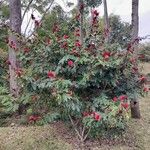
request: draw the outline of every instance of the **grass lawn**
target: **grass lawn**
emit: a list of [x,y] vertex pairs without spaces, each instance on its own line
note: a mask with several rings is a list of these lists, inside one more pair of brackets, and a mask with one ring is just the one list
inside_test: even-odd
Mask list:
[[[0,128],[0,150],[79,150],[79,148],[73,148],[78,146],[77,145],[75,146],[75,139],[72,135],[68,135],[67,129],[66,131],[61,131],[63,130],[60,125],[57,128],[52,125],[47,125],[45,126],[39,127],[35,126],[23,127],[4,127]],[[142,117],[140,120],[136,120],[132,119],[129,123],[129,130],[127,134],[128,140],[128,144],[112,144],[100,142],[94,143],[90,143],[90,147],[84,149],[87,150],[150,150],[150,95],[145,98],[142,98],[140,103],[141,109]],[[144,65],[144,72],[145,74],[150,73],[150,64],[146,63]],[[64,134],[67,133],[66,135]]]

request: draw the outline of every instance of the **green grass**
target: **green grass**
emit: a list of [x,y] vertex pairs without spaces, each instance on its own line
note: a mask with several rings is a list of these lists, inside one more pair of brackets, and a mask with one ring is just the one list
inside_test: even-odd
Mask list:
[[0,150],[70,150],[73,148],[69,144],[59,138],[54,129],[49,126],[45,126],[43,127],[12,127],[14,128],[8,127],[4,128],[0,128]]

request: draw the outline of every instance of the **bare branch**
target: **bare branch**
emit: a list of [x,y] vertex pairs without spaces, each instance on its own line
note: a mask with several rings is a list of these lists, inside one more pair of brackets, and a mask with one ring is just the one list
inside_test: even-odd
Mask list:
[[22,22],[23,22],[25,15],[27,12],[29,8],[33,1],[34,0],[30,0],[30,1],[24,12],[23,16],[22,17]]

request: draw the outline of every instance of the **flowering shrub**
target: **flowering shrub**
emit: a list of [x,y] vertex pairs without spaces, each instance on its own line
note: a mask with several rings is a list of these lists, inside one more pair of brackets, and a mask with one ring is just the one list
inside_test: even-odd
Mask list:
[[[25,47],[20,55],[20,58],[25,68],[26,72],[22,78],[24,79],[26,87],[32,94],[30,95],[37,97],[36,102],[31,102],[34,106],[38,105],[41,111],[43,105],[45,104],[49,106],[51,110],[58,112],[68,120],[70,120],[81,141],[85,140],[89,134],[98,135],[104,131],[108,131],[109,129],[116,128],[124,129],[128,117],[129,103],[134,98],[135,94],[140,94],[143,92],[147,92],[147,90],[144,86],[145,79],[140,74],[137,67],[137,60],[134,58],[132,45],[130,43],[126,51],[122,52],[117,44],[112,44],[106,43],[101,39],[96,31],[98,22],[97,20],[98,14],[95,9],[91,12],[94,13],[92,24],[93,28],[89,36],[85,37],[84,41],[82,44],[78,38],[80,35],[80,30],[77,26],[74,31],[70,31],[74,37],[71,37],[67,35],[61,35],[61,27],[55,24],[52,30],[53,34],[39,40],[35,39],[33,43],[31,44],[29,49]],[[33,119],[29,119],[34,121]]]

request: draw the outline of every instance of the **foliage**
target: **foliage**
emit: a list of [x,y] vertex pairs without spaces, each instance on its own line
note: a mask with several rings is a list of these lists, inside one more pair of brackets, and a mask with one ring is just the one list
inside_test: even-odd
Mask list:
[[140,48],[139,57],[141,61],[149,62],[150,60],[150,44],[148,43],[140,45],[140,46],[139,50]]
[[[20,58],[24,65],[25,69],[25,74],[20,78],[24,79],[25,85],[27,90],[36,95],[37,99],[35,100],[34,109],[39,105],[40,111],[46,106],[48,106],[67,119],[71,120],[73,126],[75,126],[75,122],[78,122],[78,126],[82,127],[83,131],[83,137],[77,132],[81,140],[85,140],[89,133],[96,135],[103,134],[103,131],[107,131],[110,129],[115,128],[124,129],[125,123],[128,118],[129,101],[133,99],[135,94],[140,94],[143,90],[142,82],[139,79],[141,74],[135,69],[136,65],[130,48],[123,53],[120,51],[120,47],[116,44],[101,43],[101,39],[90,37],[85,39],[85,43],[82,46],[79,41],[75,39],[76,37],[72,38],[67,35],[63,35],[60,38],[61,32],[61,27],[60,30],[53,32],[48,38],[48,42],[42,39],[39,41],[35,40],[33,44],[28,48],[29,50],[25,52],[26,46],[20,54]],[[75,31],[71,33],[74,34]],[[59,34],[60,40],[58,37]]]
[[[110,31],[111,35],[110,33],[110,43],[119,43],[122,48],[126,48],[128,44],[131,40],[131,26],[130,24],[126,22],[122,22],[121,18],[119,18],[121,17],[113,14],[112,13],[109,17],[110,29],[111,27]],[[104,18],[100,19],[100,32],[103,33],[104,29],[104,19],[102,19]]]
[[2,107],[3,111],[11,113],[16,112],[14,111],[18,110],[18,109],[19,103],[18,105],[14,98],[10,95],[8,90],[7,89],[7,88],[0,86],[0,106]]

